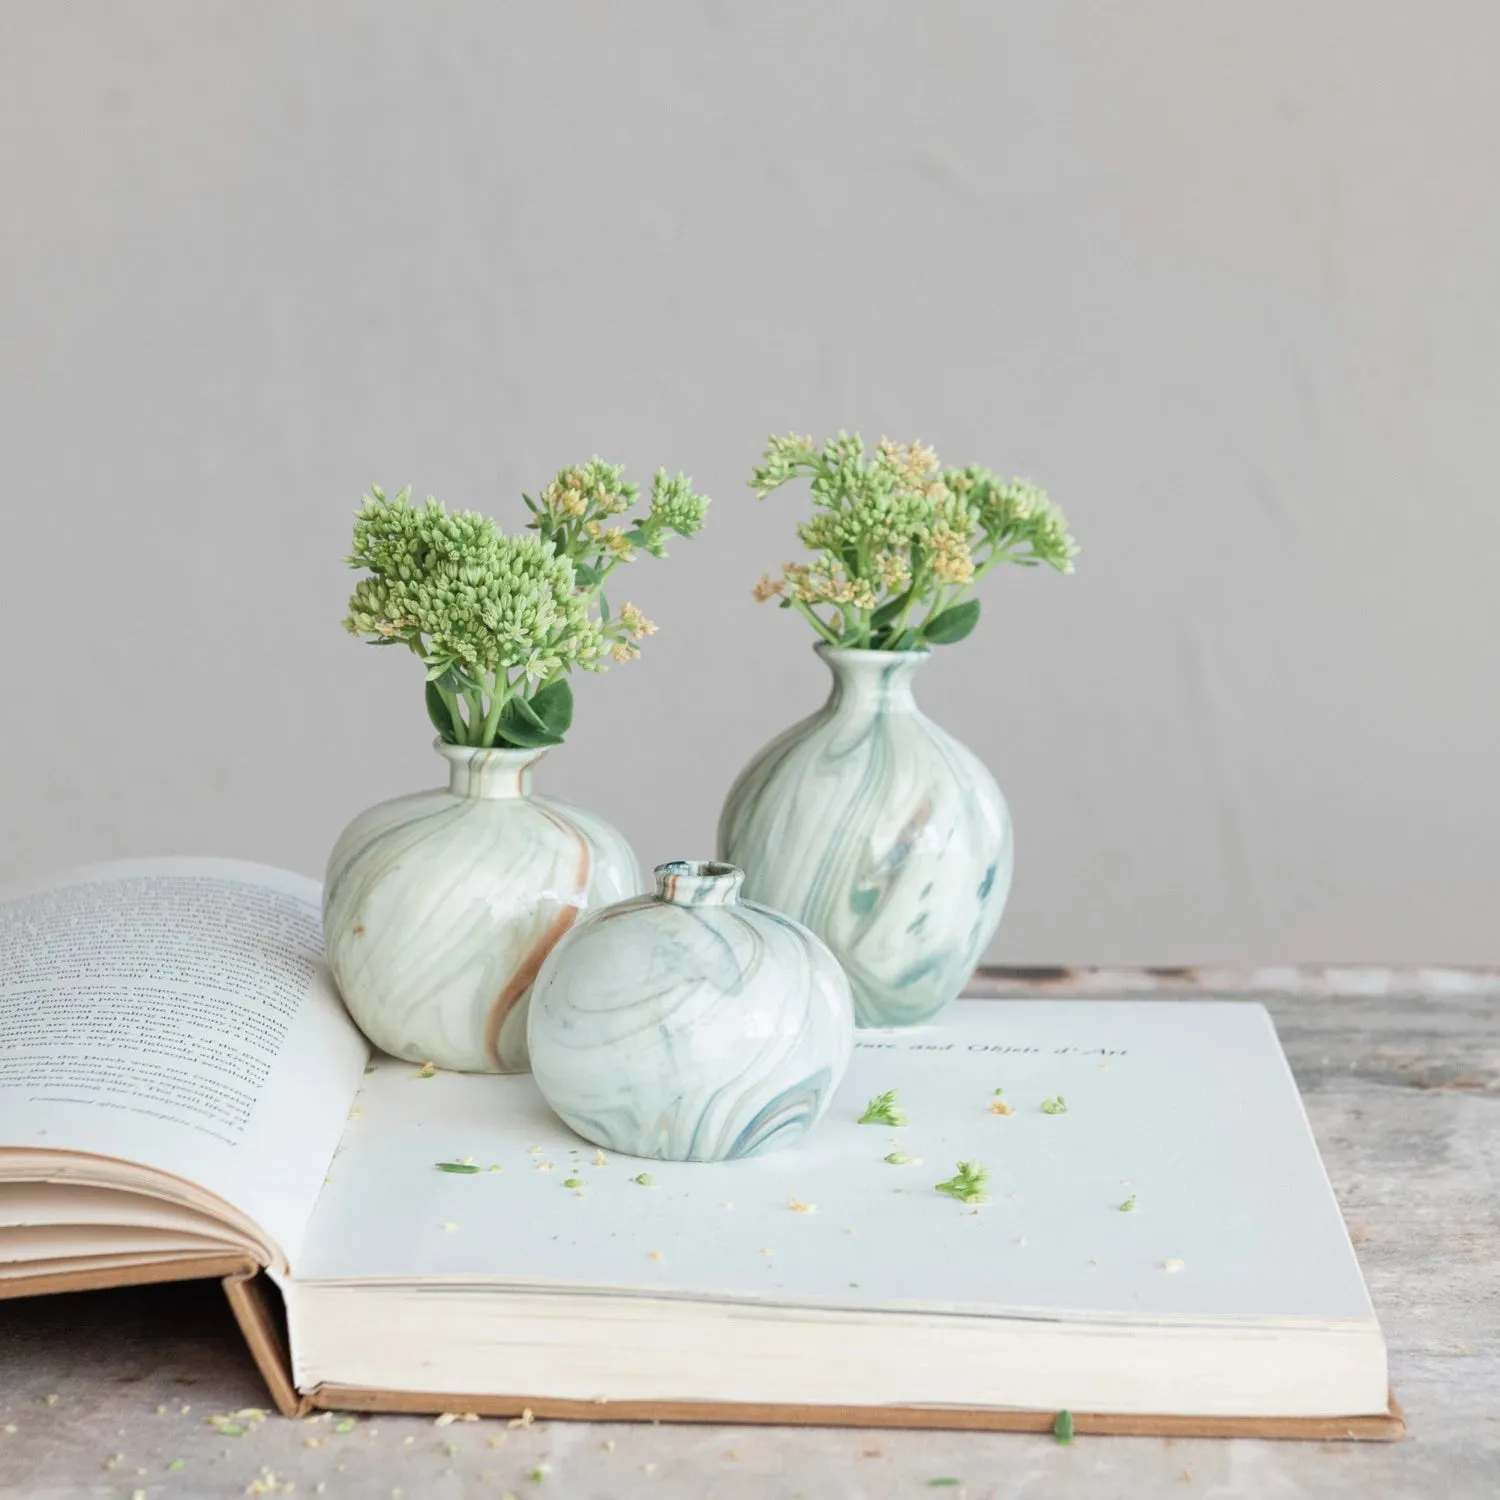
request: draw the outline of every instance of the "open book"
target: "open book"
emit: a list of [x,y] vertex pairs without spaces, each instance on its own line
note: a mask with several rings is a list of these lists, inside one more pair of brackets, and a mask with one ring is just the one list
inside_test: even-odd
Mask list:
[[[865,1033],[831,1112],[802,1149],[722,1165],[643,1162],[598,1152],[551,1116],[529,1076],[454,1076],[371,1055],[339,1004],[321,960],[318,886],[296,875],[226,861],[154,860],[89,868],[0,896],[0,1295],[207,1275],[221,1276],[278,1404],[715,1420],[1037,1428],[1068,1408],[1080,1431],[1255,1432],[1320,1436],[1395,1436],[1382,1337],[1275,1032],[1260,1006],[1208,1002],[960,1001],[939,1024],[916,1032]],[[982,1203],[936,1190],[963,1161],[985,1168]],[[893,1089],[908,1124],[858,1123],[870,1098]],[[261,1269],[285,1302],[288,1355],[270,1302]]]

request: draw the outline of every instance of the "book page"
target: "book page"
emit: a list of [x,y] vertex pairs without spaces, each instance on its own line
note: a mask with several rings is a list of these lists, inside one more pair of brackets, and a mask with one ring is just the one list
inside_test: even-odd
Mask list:
[[[312,1222],[296,1281],[376,1280],[499,1284],[809,1307],[1128,1319],[1372,1319],[1372,1309],[1292,1078],[1265,1009],[1240,1003],[961,1000],[929,1028],[857,1033],[854,1061],[827,1114],[801,1147],[723,1165],[660,1163],[599,1152],[552,1117],[530,1077],[417,1076],[415,1067],[384,1059],[368,1078]],[[966,1160],[987,1169],[986,1202],[971,1205],[936,1190]],[[869,1099],[895,1088],[909,1125],[857,1124]],[[478,1173],[444,1173],[435,1164],[468,1158]]]
[[322,960],[320,887],[304,877],[232,860],[164,859],[94,866],[0,895],[0,1145],[118,1158],[178,1177],[224,1199],[250,1218],[290,1257],[295,1255],[360,1079],[369,1048],[343,1009]]

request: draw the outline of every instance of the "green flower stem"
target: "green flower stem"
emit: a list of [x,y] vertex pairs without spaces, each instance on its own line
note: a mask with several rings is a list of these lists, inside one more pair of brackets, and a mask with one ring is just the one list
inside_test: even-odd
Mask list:
[[976,565],[975,580],[981,577],[999,562],[1012,561],[1020,554],[1005,546],[1004,541],[992,539],[990,552],[982,562]]
[[925,578],[926,572],[925,565],[919,565],[913,572],[907,594],[907,599],[896,620],[892,622],[888,639],[893,642],[899,639],[907,627],[907,620],[914,605],[926,588]]
[[467,717],[467,738],[462,742],[471,745],[480,745],[482,741],[478,734],[484,718],[482,693],[468,690],[462,694],[468,710]]
[[947,587],[939,585],[936,590],[932,603],[917,629],[919,638],[933,620],[966,592],[967,585],[959,585]]
[[439,687],[437,691],[448,711],[454,730],[456,742],[462,744],[463,740],[459,737],[462,731],[463,725],[462,717],[459,710],[459,698],[457,694]]
[[837,646],[840,636],[817,615],[808,604],[801,600],[793,597],[791,602],[809,621],[827,643]]
[[501,671],[496,671],[489,693],[490,701],[489,712],[483,718],[481,737],[478,744],[493,745],[497,733],[501,714],[506,702],[511,695],[509,682],[505,673]]

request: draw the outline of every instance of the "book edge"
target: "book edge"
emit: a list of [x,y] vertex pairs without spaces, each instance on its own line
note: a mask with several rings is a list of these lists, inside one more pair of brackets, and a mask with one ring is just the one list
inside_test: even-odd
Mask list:
[[237,1275],[254,1276],[261,1268],[253,1258],[242,1254],[227,1253],[142,1264],[126,1264],[104,1268],[57,1273],[43,1271],[0,1281],[0,1300],[29,1296],[230,1277]]
[[230,1308],[251,1356],[280,1415],[289,1418],[304,1415],[310,1408],[313,1399],[298,1392],[293,1382],[291,1356],[284,1330],[284,1322],[273,1306],[269,1280],[254,1263],[247,1263],[223,1278],[222,1283]]
[[[772,1425],[1052,1433],[1055,1411],[873,1406],[793,1406],[774,1403],[582,1401],[535,1397],[387,1391],[323,1384],[306,1394],[307,1407],[327,1410],[417,1413],[474,1412],[480,1415],[582,1421],[670,1422],[687,1424]],[[1205,1417],[1104,1413],[1072,1413],[1077,1435],[1244,1438],[1332,1441],[1397,1441],[1406,1435],[1405,1416],[1392,1391],[1385,1413],[1340,1417]]]

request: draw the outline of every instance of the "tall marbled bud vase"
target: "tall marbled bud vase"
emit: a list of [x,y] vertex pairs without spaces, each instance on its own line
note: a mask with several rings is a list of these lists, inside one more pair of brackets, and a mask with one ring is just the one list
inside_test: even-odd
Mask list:
[[860,1027],[912,1026],[933,1019],[960,991],[998,925],[1009,891],[1013,860],[1011,820],[999,787],[976,757],[917,709],[911,681],[929,653],[843,650],[817,647],[833,674],[832,693],[822,709],[775,738],[741,773],[724,804],[717,837],[720,857],[746,870],[745,895],[802,921],[829,945],[850,978]]
[[525,1072],[528,1067],[526,1016],[532,982],[551,948],[587,907],[606,905],[643,890],[639,867],[624,837],[592,813],[531,792],[532,768],[545,751],[464,747],[438,742],[435,747],[449,764],[449,786],[385,801],[361,814],[343,831],[330,856],[324,887],[324,932],[328,963],[350,1015],[373,1044],[401,1058],[467,1072]]
[[673,1161],[722,1161],[755,1155],[797,1143],[825,1111],[851,1057],[854,1022],[848,983],[826,946],[801,924],[740,898],[741,871],[719,863],[677,862],[657,867],[655,894],[590,913],[552,950],[536,982],[529,1018],[530,1048],[536,1084],[555,1112],[585,1139],[625,1154]]

